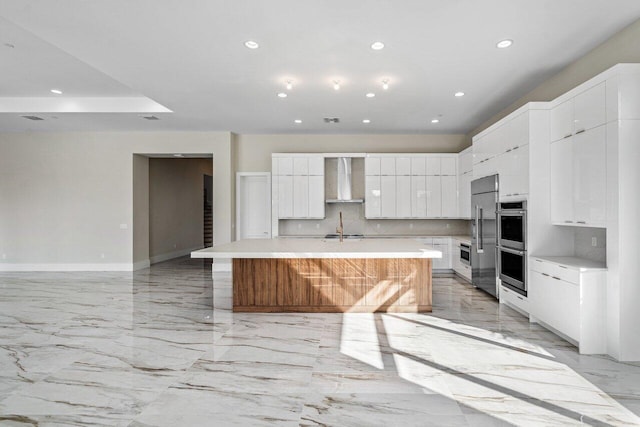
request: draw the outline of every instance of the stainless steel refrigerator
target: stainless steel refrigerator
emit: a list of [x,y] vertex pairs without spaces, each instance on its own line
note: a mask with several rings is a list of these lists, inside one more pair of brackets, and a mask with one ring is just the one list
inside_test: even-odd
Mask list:
[[497,244],[497,212],[499,182],[498,175],[493,175],[471,181],[472,228],[472,244],[471,253],[472,285],[494,296],[497,296],[496,248]]

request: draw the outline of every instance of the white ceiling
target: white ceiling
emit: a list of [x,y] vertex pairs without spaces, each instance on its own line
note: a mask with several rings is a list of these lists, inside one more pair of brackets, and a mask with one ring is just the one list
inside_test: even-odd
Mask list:
[[[46,120],[35,122],[21,118],[19,113],[0,113],[0,131],[47,130],[213,130],[246,133],[466,133],[576,59],[640,17],[640,0],[377,0],[320,1],[266,0],[0,0],[0,103],[16,97],[32,98],[53,97],[61,101],[66,97],[149,98],[174,112],[154,113],[160,120],[148,122],[135,113],[61,113],[44,102],[40,116]],[[286,100],[277,97],[289,77],[295,84]],[[506,37],[515,41],[510,49],[496,49],[495,44]],[[378,39],[386,44],[385,50],[373,51],[369,46]],[[251,39],[260,43],[260,49],[248,50],[243,43]],[[324,124],[322,117],[340,117],[340,124]],[[390,78],[390,90],[382,91],[380,80]],[[342,89],[334,92],[331,81],[340,78]],[[51,95],[50,88],[63,89],[63,95]],[[467,94],[459,99],[452,95],[459,89]],[[365,98],[366,92],[376,92],[376,98]],[[437,116],[441,123],[430,123]]]

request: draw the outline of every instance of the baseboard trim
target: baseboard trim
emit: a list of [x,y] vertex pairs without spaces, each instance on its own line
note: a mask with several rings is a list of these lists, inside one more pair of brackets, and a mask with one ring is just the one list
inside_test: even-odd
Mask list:
[[198,247],[189,248],[162,254],[153,256],[148,259],[151,265],[169,260],[187,255],[188,255],[192,252],[204,248],[201,246],[196,246]]
[[142,269],[149,268],[150,266],[150,261],[149,259],[133,263],[133,271],[141,270]]
[[93,264],[80,264],[76,263],[72,264],[44,264],[46,263],[38,264],[31,263],[17,264],[12,264],[0,263],[0,271],[5,272],[66,272],[101,271],[133,271],[134,264],[130,263]]

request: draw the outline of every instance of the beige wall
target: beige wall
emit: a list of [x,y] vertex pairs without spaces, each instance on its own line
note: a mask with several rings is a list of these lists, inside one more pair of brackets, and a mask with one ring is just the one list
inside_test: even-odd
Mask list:
[[133,256],[133,263],[142,263],[146,266],[149,256],[149,161],[148,157],[140,155],[133,155]]
[[184,159],[151,158],[149,162],[149,254],[151,261],[168,259],[167,255],[203,247],[203,207],[204,175],[213,176],[212,159]]
[[367,152],[372,153],[381,152],[459,152],[467,145],[464,135],[333,135],[305,135],[301,134],[271,135],[237,135],[237,172],[262,172],[271,171],[271,152]]
[[227,132],[106,132],[95,133],[75,132],[71,133],[0,133],[0,269],[33,268],[80,268],[84,265],[104,265],[104,269],[129,269],[134,259],[133,248],[136,247],[136,262],[144,260],[144,231],[133,230],[134,220],[134,161],[139,166],[140,160],[134,160],[134,154],[188,153],[213,155],[214,181],[214,242],[222,243],[231,241],[234,220],[232,200],[232,179],[235,173],[232,157],[231,134]]
[[482,131],[528,102],[541,101],[550,101],[609,68],[619,63],[640,63],[640,19],[621,31],[582,57],[575,61],[551,78],[545,81],[537,87],[492,117],[467,135],[469,143],[472,136]]

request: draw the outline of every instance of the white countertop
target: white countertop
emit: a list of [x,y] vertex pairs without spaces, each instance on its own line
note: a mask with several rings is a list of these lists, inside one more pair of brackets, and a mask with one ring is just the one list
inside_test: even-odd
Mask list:
[[546,261],[565,266],[569,268],[576,269],[582,272],[591,271],[607,271],[606,263],[572,256],[538,256],[536,255],[532,258],[537,258]]
[[381,239],[367,238],[359,240],[346,240],[342,243],[337,239],[324,239],[312,238],[288,239],[246,239],[196,251],[191,253],[191,258],[442,258],[442,252],[436,250],[413,239]]

